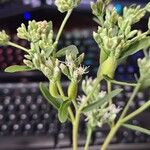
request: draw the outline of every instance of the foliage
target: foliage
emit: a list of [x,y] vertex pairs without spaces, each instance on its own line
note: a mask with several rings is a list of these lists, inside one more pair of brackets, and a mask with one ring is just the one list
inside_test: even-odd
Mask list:
[[[10,45],[25,51],[24,60],[23,59],[24,65],[20,66],[16,65],[6,68],[5,71],[10,73],[22,71],[39,70],[48,78],[48,87],[41,82],[39,86],[42,93],[45,98],[58,112],[58,117],[61,123],[68,121],[71,121],[73,128],[73,149],[77,150],[77,143],[78,137],[77,137],[79,122],[81,115],[85,115],[88,129],[87,141],[85,146],[85,150],[88,150],[88,146],[90,141],[91,133],[97,126],[102,128],[104,124],[108,124],[110,127],[110,132],[101,149],[101,150],[105,150],[111,141],[113,136],[121,126],[148,134],[150,133],[148,129],[127,124],[126,122],[149,107],[150,103],[149,101],[135,111],[127,115],[127,112],[138,91],[150,87],[150,57],[147,53],[144,58],[138,60],[138,63],[140,72],[140,76],[136,83],[122,82],[114,80],[114,74],[118,66],[124,59],[140,50],[150,47],[150,18],[148,22],[148,30],[142,33],[141,30],[132,28],[133,25],[141,20],[147,12],[150,12],[150,2],[145,7],[141,8],[140,6],[133,5],[129,7],[124,7],[121,15],[116,12],[115,9],[109,10],[107,6],[110,4],[111,0],[97,0],[97,2],[91,4],[92,11],[96,21],[98,24],[98,31],[93,32],[93,36],[100,49],[99,64],[99,68],[97,72],[97,76],[95,79],[89,78],[83,78],[83,75],[88,73],[88,67],[80,65],[84,59],[84,53],[80,54],[78,49],[75,45],[71,45],[60,50],[57,48],[60,36],[68,19],[71,14],[73,9],[79,5],[80,0],[55,0],[55,3],[61,13],[67,12],[66,16],[63,21],[55,39],[54,34],[52,21],[41,21],[37,22],[34,20],[30,21],[26,27],[23,23],[17,30],[17,34],[20,39],[26,40],[30,43],[30,47],[28,49],[11,42],[9,37],[4,30],[0,32],[0,45],[5,46]],[[120,106],[116,106],[113,101],[118,94],[123,91],[120,89],[111,90],[112,84],[116,84],[134,86],[135,88],[125,108],[120,108]],[[63,90],[61,78],[63,74],[68,78],[69,82],[67,93]],[[105,91],[100,90],[101,80],[106,80],[108,89]],[[79,96],[78,94],[78,90],[81,80],[82,82],[82,90],[84,94]],[[121,116],[117,120],[117,116],[120,111],[122,111]]]

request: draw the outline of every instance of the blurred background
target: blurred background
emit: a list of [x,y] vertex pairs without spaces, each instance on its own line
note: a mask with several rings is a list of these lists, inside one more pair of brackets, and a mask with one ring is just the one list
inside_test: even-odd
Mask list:
[[[23,56],[24,54],[21,50],[9,47],[0,47],[0,150],[28,150],[36,149],[40,150],[49,149],[62,149],[66,150],[71,147],[71,123],[60,124],[57,118],[56,111],[46,101],[42,96],[39,90],[38,85],[41,81],[46,83],[47,79],[42,74],[37,71],[16,73],[12,74],[4,73],[4,69],[8,66],[16,64],[23,64]],[[28,42],[19,39],[16,35],[16,29],[23,23],[27,24],[29,20],[34,20],[38,21],[45,20],[52,20],[53,22],[55,32],[57,32],[63,19],[65,14],[62,14],[58,12],[54,4],[54,0],[0,0],[0,30],[5,30],[11,37],[11,41],[15,42],[23,46],[28,47]],[[60,40],[59,45],[60,49],[69,45],[74,44],[79,48],[80,52],[86,53],[83,65],[90,66],[89,70],[90,76],[95,77],[97,72],[99,50],[97,45],[93,39],[92,34],[93,30],[97,30],[97,24],[93,21],[93,17],[90,8],[90,0],[81,0],[81,5],[75,9],[65,28],[64,32]],[[109,149],[120,150],[127,150],[131,149],[150,150],[150,137],[141,133],[128,130],[122,128],[114,138]],[[127,60],[118,66],[116,73],[116,79],[122,81],[135,81],[135,74],[138,74],[137,59],[143,57],[143,52],[141,51],[126,59]],[[109,7],[110,9],[115,8],[118,13],[121,13],[124,6],[133,4],[134,3],[139,4],[144,7],[150,0],[113,0]],[[91,143],[93,150],[96,150],[104,140],[108,130],[108,126],[101,129],[98,128],[93,134]],[[150,122],[149,118],[150,114],[150,108],[132,121],[132,124],[138,125],[146,128],[150,128]],[[133,111],[143,104],[150,96],[150,89],[138,93],[136,99],[135,103],[133,103],[130,109]],[[124,107],[128,98],[129,98],[132,92],[132,88],[128,86],[124,86],[126,92],[117,96],[115,100],[116,104]],[[85,141],[86,131],[84,119],[83,116],[80,123],[79,134],[79,146],[82,147]],[[143,31],[147,30],[147,26],[149,14],[145,14],[147,15],[142,19],[140,23],[136,24],[133,28],[139,28]],[[67,83],[65,78],[63,78],[64,88]],[[105,83],[101,88],[106,91]],[[118,84],[115,88],[120,87]]]

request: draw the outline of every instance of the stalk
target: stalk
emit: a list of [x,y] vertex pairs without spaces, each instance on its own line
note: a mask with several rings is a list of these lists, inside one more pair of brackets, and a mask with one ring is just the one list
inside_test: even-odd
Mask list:
[[93,93],[97,87],[99,83],[102,79],[101,75],[100,77],[99,75],[96,79],[96,81],[94,86],[92,90],[81,105],[77,111],[75,119],[73,123],[73,150],[78,150],[78,130],[80,117],[82,109],[83,109],[87,102],[91,97]]
[[[109,81],[107,81],[107,83],[108,95],[111,91],[111,82]],[[109,105],[113,104],[112,103],[112,98],[109,102]]]
[[78,130],[80,117],[80,113],[78,112],[77,112],[75,120],[73,123],[73,135],[72,140],[73,138],[73,150],[78,150]]
[[9,45],[16,48],[20,49],[26,52],[28,52],[28,48],[27,50],[26,48],[21,46],[17,44],[12,42],[8,42],[8,46]]
[[136,83],[131,83],[123,82],[112,80],[110,80],[110,82],[115,84],[120,85],[127,86],[125,85],[130,86],[131,86],[135,87],[136,85]]
[[69,18],[73,10],[74,9],[72,9],[68,11],[61,25],[57,35],[56,38],[55,43],[58,43],[59,40],[63,30],[67,22],[67,21]]
[[105,141],[100,149],[101,150],[106,150],[113,137],[116,133],[120,126],[120,122],[119,122],[113,127],[112,128],[107,137],[105,140]]
[[114,127],[113,126],[109,133],[107,137],[100,150],[106,150],[106,149],[111,141],[113,137],[116,133],[117,131],[120,127],[121,126],[123,117],[125,116],[129,108],[129,107],[133,101],[135,97],[141,86],[141,83],[138,83],[133,92],[131,97],[130,98],[123,111],[118,121]]
[[135,111],[130,114],[124,118],[122,119],[122,123],[124,123],[136,116],[141,113],[145,110],[150,107],[150,100],[147,102],[142,106]]
[[135,97],[141,86],[141,83],[138,83],[133,92],[132,95],[129,100],[122,113],[119,119],[120,120],[125,116],[129,108],[129,107],[133,101]]
[[86,142],[84,149],[84,150],[88,150],[89,148],[91,138],[92,134],[92,128],[90,127],[89,126],[88,131]]

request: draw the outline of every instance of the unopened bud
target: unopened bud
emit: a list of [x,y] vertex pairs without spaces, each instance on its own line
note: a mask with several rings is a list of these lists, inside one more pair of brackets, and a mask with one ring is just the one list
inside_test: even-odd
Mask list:
[[8,45],[9,39],[9,37],[4,30],[0,32],[0,45],[4,46]]

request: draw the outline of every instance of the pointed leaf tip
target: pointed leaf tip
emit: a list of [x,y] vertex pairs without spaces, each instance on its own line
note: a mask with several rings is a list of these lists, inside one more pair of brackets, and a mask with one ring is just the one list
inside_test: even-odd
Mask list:
[[9,73],[20,72],[25,71],[29,71],[34,70],[26,66],[13,65],[8,67],[5,69],[5,72]]

